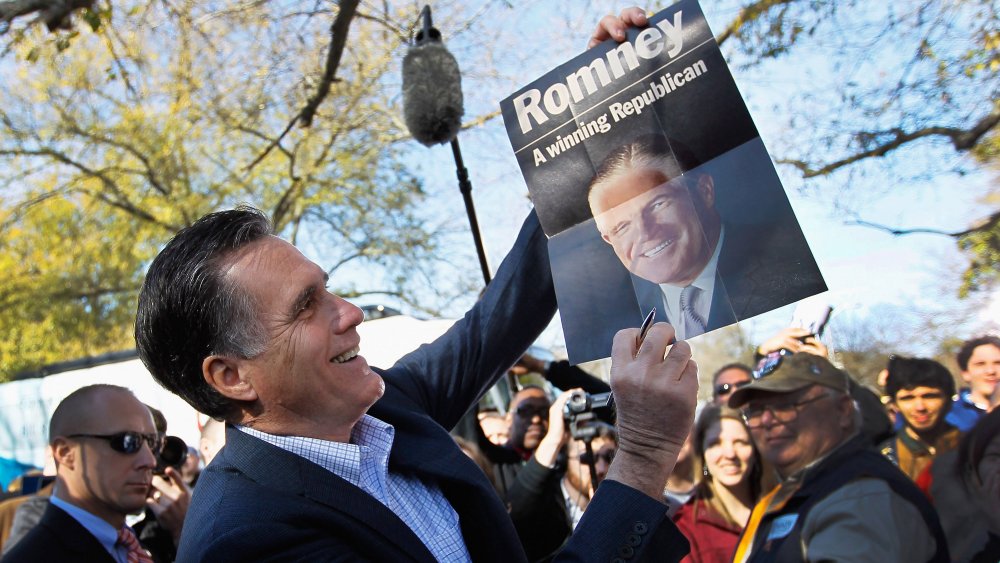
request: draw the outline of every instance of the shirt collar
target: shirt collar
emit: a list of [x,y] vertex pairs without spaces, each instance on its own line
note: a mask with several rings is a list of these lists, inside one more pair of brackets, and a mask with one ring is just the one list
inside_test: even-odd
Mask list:
[[372,416],[365,414],[355,425],[351,433],[350,443],[346,443],[299,436],[279,436],[260,431],[246,426],[236,425],[236,429],[304,458],[318,465],[353,484],[360,487],[361,479],[361,467],[363,460],[372,458],[380,465],[386,466],[394,437],[394,427]]
[[[699,289],[705,297],[707,303],[711,303],[711,297],[714,291],[718,261],[720,256],[725,234],[724,225],[720,230],[720,236],[710,260],[690,285]],[[680,295],[685,286],[678,286],[664,283],[659,286],[664,296],[667,309],[666,313],[668,319],[681,319],[679,312],[680,308]],[[707,321],[707,311],[700,311]]]

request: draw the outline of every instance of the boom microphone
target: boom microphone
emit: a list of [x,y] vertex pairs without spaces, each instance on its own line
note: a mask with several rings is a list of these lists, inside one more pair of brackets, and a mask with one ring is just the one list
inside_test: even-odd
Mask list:
[[430,9],[426,5],[423,10],[424,22],[423,30],[417,33],[415,43],[406,54],[402,64],[403,82],[403,110],[405,122],[412,136],[426,146],[448,143],[456,138],[461,126],[461,120],[464,113],[460,71],[456,59],[443,45],[440,33],[430,25]]

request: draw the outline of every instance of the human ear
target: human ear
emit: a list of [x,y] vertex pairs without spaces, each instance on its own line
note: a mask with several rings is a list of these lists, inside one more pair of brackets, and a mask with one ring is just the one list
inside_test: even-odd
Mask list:
[[76,454],[76,450],[71,442],[65,438],[61,437],[56,437],[50,445],[51,451],[57,468],[64,467],[71,469],[75,468]]
[[242,364],[240,360],[226,356],[216,355],[210,355],[203,360],[203,376],[206,383],[225,397],[240,401],[255,401],[258,397],[251,383],[245,376],[245,370],[241,371]]
[[714,187],[714,179],[708,174],[701,174],[698,178],[696,188],[698,195],[706,207],[710,208],[714,207],[715,196]]

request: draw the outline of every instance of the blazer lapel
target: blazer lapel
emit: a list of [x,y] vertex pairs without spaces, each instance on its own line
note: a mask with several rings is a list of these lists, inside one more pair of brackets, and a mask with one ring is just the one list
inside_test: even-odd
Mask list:
[[95,537],[74,518],[61,509],[49,503],[38,525],[44,527],[51,535],[57,539],[68,552],[78,554],[81,560],[115,562],[114,558]]
[[433,556],[423,543],[399,517],[380,502],[359,488],[312,462],[247,434],[229,426],[226,437],[227,441],[226,453],[229,461],[251,479],[261,484],[288,494],[308,498],[357,521],[385,539],[385,543],[397,546],[399,550],[416,560],[433,560]]

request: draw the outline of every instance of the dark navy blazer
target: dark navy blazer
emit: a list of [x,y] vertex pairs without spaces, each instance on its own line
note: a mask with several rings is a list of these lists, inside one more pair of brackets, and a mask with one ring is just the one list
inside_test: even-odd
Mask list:
[[[394,426],[397,431],[388,465],[393,472],[410,474],[437,484],[460,517],[463,536],[473,560],[505,562],[526,560],[507,512],[484,474],[455,444],[448,431],[537,337],[555,313],[555,301],[544,238],[534,213],[530,214],[511,252],[480,301],[441,338],[410,353],[389,370],[377,370],[386,381],[386,392],[368,413]],[[433,561],[431,554],[406,524],[373,497],[315,464],[229,426],[226,445],[201,475],[186,518],[177,561]],[[561,558],[578,561],[640,560],[677,561],[687,552],[687,542],[667,517],[664,504],[622,484],[604,482]]]
[[63,510],[50,503],[43,514],[38,524],[12,547],[2,559],[2,563],[58,563],[73,562],[116,563],[115,560],[99,541],[78,521]]

